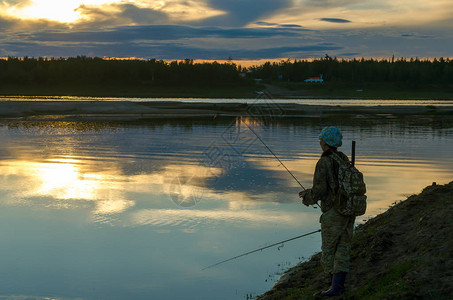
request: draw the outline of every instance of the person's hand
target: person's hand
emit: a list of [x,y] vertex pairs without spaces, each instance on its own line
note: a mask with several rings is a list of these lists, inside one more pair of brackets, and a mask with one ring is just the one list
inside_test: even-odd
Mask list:
[[306,204],[304,200],[305,200],[305,197],[309,191],[310,190],[304,190],[300,192],[299,193],[299,197],[302,198],[302,203],[307,206],[308,206],[307,202]]

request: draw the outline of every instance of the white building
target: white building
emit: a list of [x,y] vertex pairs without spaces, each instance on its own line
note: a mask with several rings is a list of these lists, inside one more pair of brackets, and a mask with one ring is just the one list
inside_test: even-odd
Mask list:
[[309,78],[305,80],[303,80],[307,83],[322,83],[323,81],[322,74],[320,74],[320,77],[315,77]]

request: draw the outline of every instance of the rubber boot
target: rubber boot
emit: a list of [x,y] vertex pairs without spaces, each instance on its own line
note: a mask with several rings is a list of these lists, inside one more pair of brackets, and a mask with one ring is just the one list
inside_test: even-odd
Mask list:
[[338,272],[340,273],[333,274],[332,283],[330,289],[321,293],[320,296],[327,296],[325,297],[332,296],[336,296],[341,295],[344,291],[344,284],[347,272]]

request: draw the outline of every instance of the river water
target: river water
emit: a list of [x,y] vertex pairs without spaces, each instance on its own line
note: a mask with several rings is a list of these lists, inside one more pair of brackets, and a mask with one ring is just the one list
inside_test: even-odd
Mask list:
[[343,153],[351,154],[351,140],[357,141],[356,165],[365,175],[369,200],[367,214],[356,219],[362,222],[435,181],[441,185],[453,180],[453,123],[450,116],[376,116],[345,118],[315,117],[265,120],[253,118],[180,119],[139,122],[83,122],[16,120],[5,120],[0,122],[0,239],[1,243],[0,270],[0,295],[6,299],[185,299],[246,299],[247,295],[258,295],[270,288],[284,270],[309,257],[320,249],[320,235],[316,234],[203,270],[207,266],[251,250],[318,229],[319,209],[301,205],[297,196],[300,186],[248,128],[253,128],[266,144],[305,187],[310,187],[314,168],[320,153],[317,135],[326,124],[341,127],[344,137]]

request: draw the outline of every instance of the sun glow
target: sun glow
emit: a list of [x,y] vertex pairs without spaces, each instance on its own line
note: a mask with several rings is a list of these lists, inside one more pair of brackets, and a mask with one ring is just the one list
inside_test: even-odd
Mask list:
[[18,17],[26,19],[46,19],[55,21],[66,22],[73,22],[79,18],[79,14],[75,11],[74,7],[79,1],[72,0],[68,1],[37,0],[31,2],[31,5],[24,7],[25,8],[15,10],[14,13]]
[[69,23],[81,21],[88,18],[84,13],[84,8],[90,7],[100,11],[107,12],[115,11],[123,4],[132,4],[139,8],[149,9],[162,12],[167,15],[172,19],[179,20],[194,20],[212,17],[225,14],[225,12],[209,7],[206,3],[192,0],[186,1],[176,0],[178,1],[155,1],[133,0],[66,0],[62,1],[54,0],[30,0],[29,2],[12,5],[0,1],[0,7],[2,12],[22,19],[41,19],[65,23]]
[[40,184],[35,192],[41,195],[52,195],[58,199],[92,199],[96,197],[95,193],[99,186],[99,180],[88,180],[83,177],[79,169],[78,164],[67,160],[61,160],[57,162],[41,163],[35,163],[29,166],[31,172],[35,174],[35,178],[40,179]]
[[[88,172],[82,170],[83,165],[81,161],[76,160],[69,158],[61,158],[38,162],[25,160],[21,161],[11,161],[3,162],[2,167],[3,171],[0,176],[9,175],[22,176],[26,177],[27,185],[20,189],[19,197],[28,197],[32,196],[45,197],[60,201],[65,200],[101,201],[122,199],[120,194],[116,193],[112,194],[116,189],[115,180],[120,175]],[[108,207],[104,202],[103,206]],[[109,210],[112,210],[111,204]]]
[[21,7],[11,7],[8,9],[9,13],[24,19],[43,19],[67,23],[74,22],[78,20],[81,16],[80,12],[77,9],[82,5],[98,5],[114,3],[119,1],[105,0],[67,0],[63,1],[47,0],[32,0],[29,5]]

